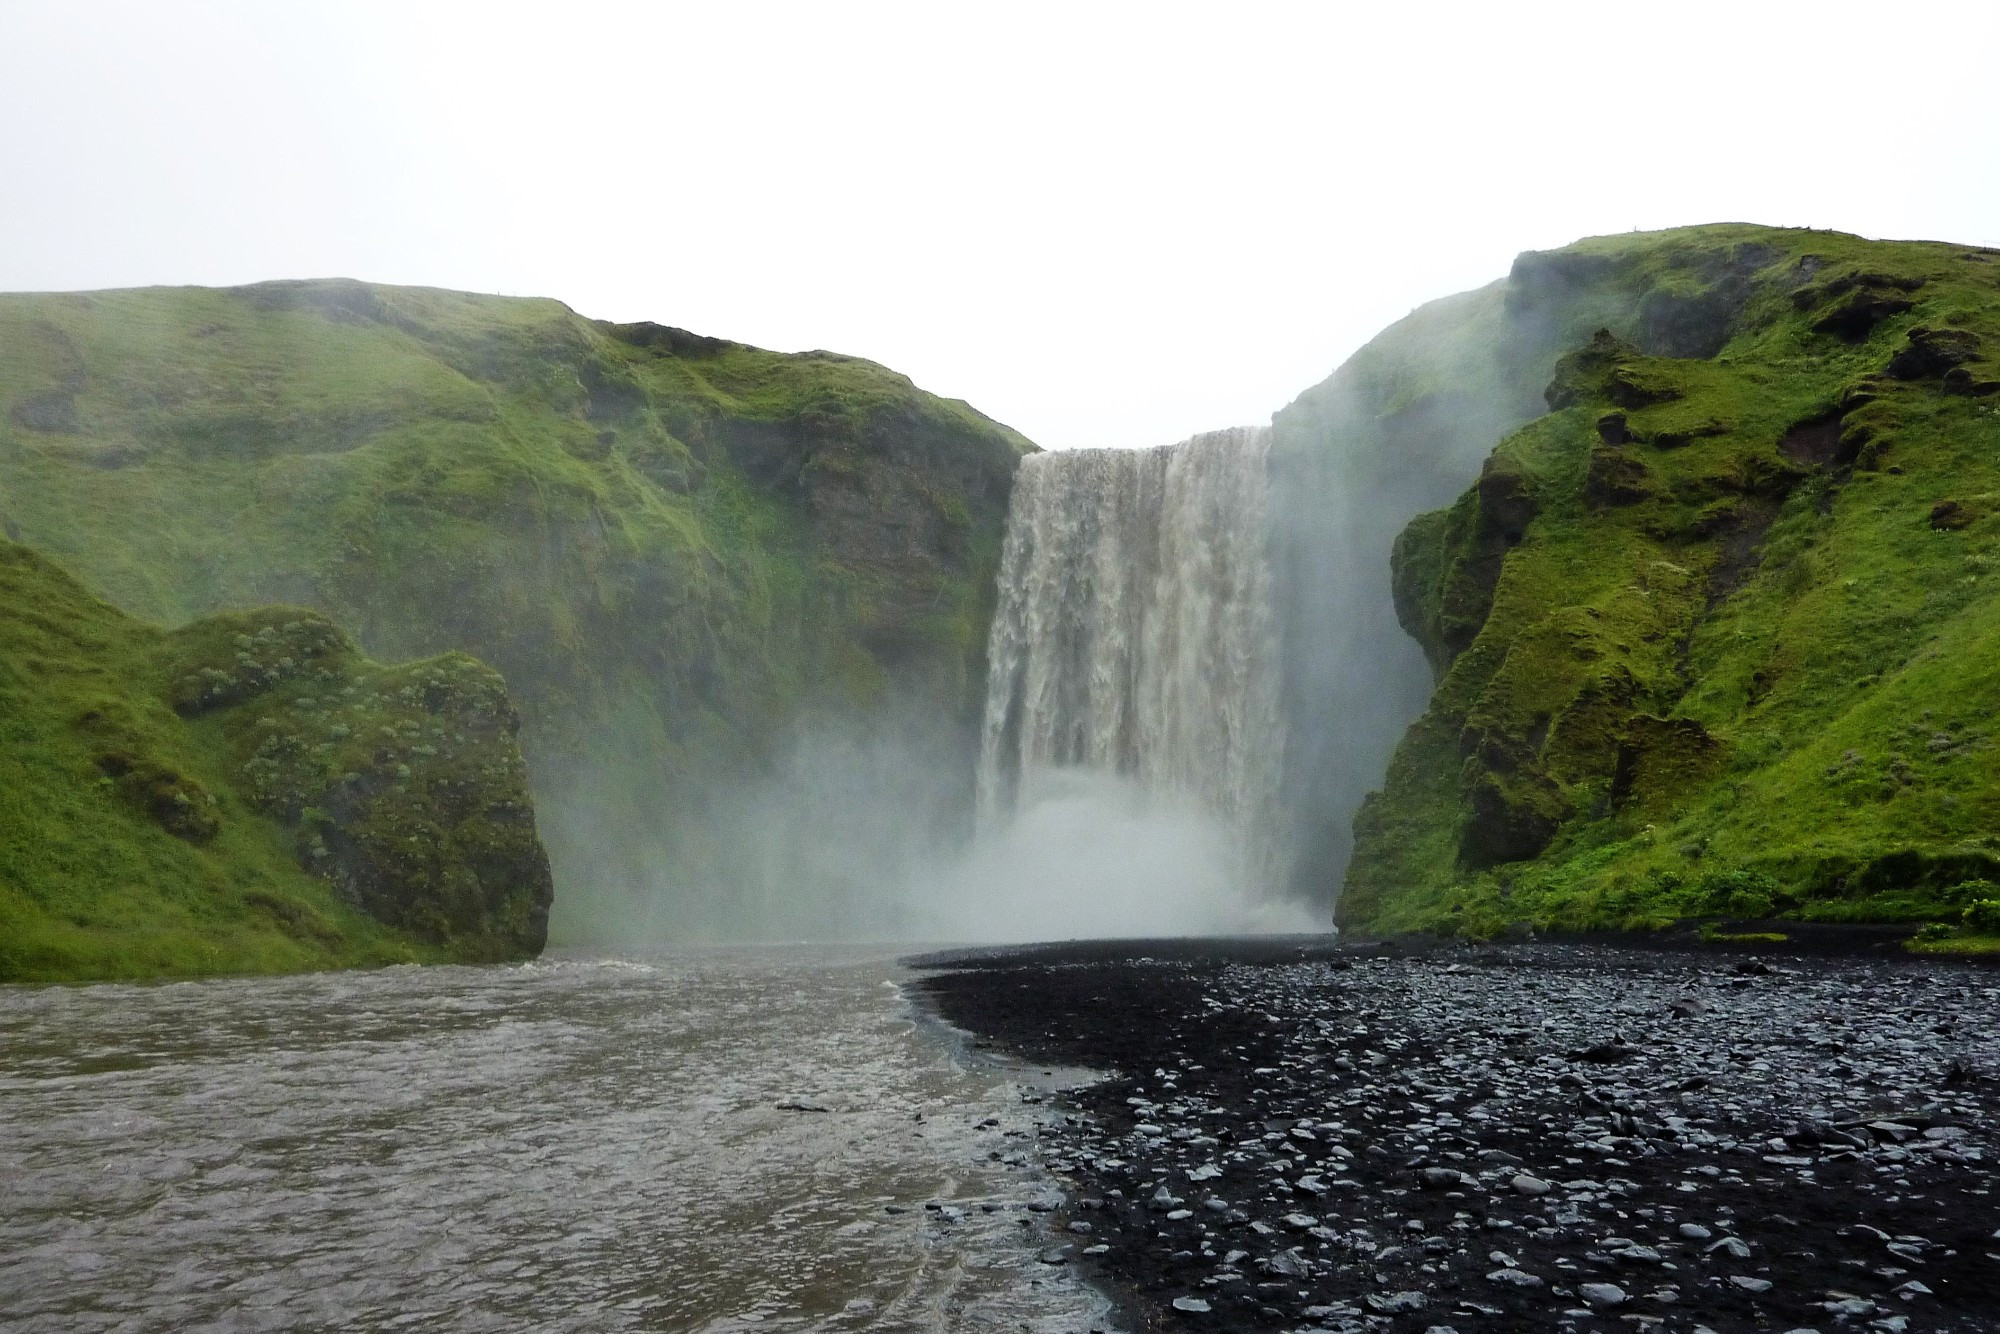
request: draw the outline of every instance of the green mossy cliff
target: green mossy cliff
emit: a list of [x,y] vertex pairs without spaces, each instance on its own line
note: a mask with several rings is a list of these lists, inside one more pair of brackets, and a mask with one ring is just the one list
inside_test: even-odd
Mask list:
[[400,961],[486,961],[533,956],[543,946],[552,889],[515,736],[519,722],[497,673],[456,653],[388,668],[368,660],[323,616],[289,607],[225,614],[164,631],[104,604],[43,555],[0,541],[0,982],[291,970]]
[[971,744],[1006,496],[1026,441],[960,403],[935,398],[875,364],[828,353],[781,355],[659,326],[595,323],[558,303],[336,281],[0,297],[0,522],[8,536],[47,551],[121,608],[170,624],[228,607],[280,602],[322,610],[383,658],[467,651],[500,669],[519,703],[541,817],[573,936],[605,938],[666,887],[671,935],[726,929],[740,867],[742,795],[817,715],[884,718],[947,750]]
[[1355,850],[1339,906],[1342,923],[1365,930],[1440,929],[1486,934],[1518,921],[1553,927],[1640,927],[1693,917],[1930,921],[1954,930],[2000,905],[2000,749],[1992,734],[2000,709],[2000,252],[1929,243],[1877,243],[1835,233],[1722,226],[1592,240],[1523,259],[1497,294],[1515,318],[1540,311],[1540,328],[1594,326],[1544,370],[1546,411],[1504,438],[1456,504],[1415,518],[1395,542],[1395,607],[1438,675],[1434,695],[1355,821]]

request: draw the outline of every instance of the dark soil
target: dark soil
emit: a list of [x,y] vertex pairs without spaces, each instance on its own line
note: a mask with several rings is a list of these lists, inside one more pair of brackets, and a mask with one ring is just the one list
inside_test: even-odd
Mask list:
[[2000,1105],[2000,973],[1970,965],[1813,950],[1751,957],[1578,942],[1407,949],[1289,940],[1087,943],[927,958],[921,990],[946,1020],[1008,1057],[1117,1072],[1101,1083],[1063,1093],[1059,1120],[1043,1129],[1043,1159],[1068,1189],[1042,1259],[1086,1267],[1134,1331],[1410,1330],[1907,1331],[2000,1329],[2000,1224],[1994,1116]]

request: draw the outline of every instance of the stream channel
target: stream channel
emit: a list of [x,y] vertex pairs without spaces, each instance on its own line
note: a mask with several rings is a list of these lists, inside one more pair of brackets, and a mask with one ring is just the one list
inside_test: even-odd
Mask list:
[[690,950],[625,958],[555,956],[520,966],[422,968],[165,984],[0,989],[0,1326],[10,1330],[364,1329],[1077,1331],[1107,1327],[1105,1302],[1067,1269],[1038,1263],[1057,1189],[1038,1168],[1033,1146],[1047,1088],[1085,1075],[984,1064],[903,997],[908,975],[888,948],[773,947]]

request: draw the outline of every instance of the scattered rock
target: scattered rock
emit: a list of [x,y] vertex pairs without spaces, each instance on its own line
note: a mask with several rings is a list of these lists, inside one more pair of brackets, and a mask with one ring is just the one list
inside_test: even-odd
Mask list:
[[[1146,959],[1060,967],[1020,965],[1007,984],[952,974],[945,1009],[958,1026],[1002,1038],[1025,1057],[1133,1072],[1068,1095],[1040,1136],[1107,1250],[1073,1260],[1135,1309],[1134,1327],[1171,1316],[1171,1295],[1198,1290],[1217,1326],[1247,1334],[1424,1326],[1447,1309],[1460,1330],[1560,1329],[1586,1311],[1645,1330],[1743,1329],[1753,1301],[1760,1327],[1893,1330],[1891,1310],[1922,1316],[1926,1328],[1980,1328],[1995,1263],[1993,1126],[2000,1126],[2000,1084],[1982,1075],[1951,1079],[1952,1061],[1986,1070],[2000,1049],[2000,977],[1968,966],[1930,962],[1719,958],[1522,941],[1496,961],[1449,972],[1454,957],[1341,948],[1250,963]],[[1407,1292],[1428,1299],[1416,1317],[1381,1306]],[[1616,1060],[1576,1060],[1598,1046],[1624,1053]],[[1228,1180],[1226,1201],[1196,1183]]]
[[815,1113],[829,1113],[833,1111],[833,1107],[816,1099],[804,1098],[789,1098],[775,1103],[776,1110]]

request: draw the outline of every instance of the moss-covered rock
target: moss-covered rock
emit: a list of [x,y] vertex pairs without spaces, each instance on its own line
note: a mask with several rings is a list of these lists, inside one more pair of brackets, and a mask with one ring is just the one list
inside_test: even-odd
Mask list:
[[411,960],[485,961],[533,956],[544,941],[552,887],[515,738],[518,720],[498,675],[461,654],[387,668],[367,660],[342,632],[318,614],[287,607],[220,615],[165,632],[105,605],[42,555],[0,541],[0,971],[1,981],[285,970]]
[[[679,934],[730,889],[743,842],[733,831],[745,788],[778,767],[804,719],[831,712],[952,739],[952,763],[968,775],[1006,498],[1026,441],[963,404],[929,395],[885,367],[830,353],[777,354],[660,325],[592,322],[557,302],[328,281],[0,297],[0,517],[16,537],[52,553],[118,606],[169,625],[226,608],[278,603],[309,607],[350,628],[369,653],[392,659],[465,651],[501,670],[518,702],[542,820],[576,935],[603,935],[628,920],[632,896],[668,892],[661,929]],[[226,677],[186,685],[194,693],[248,688],[227,654],[207,668]]]
[[[2000,329],[2000,254],[1953,245],[1868,242],[1838,234],[1725,227],[1595,240],[1516,266],[1509,303],[1541,302],[1567,328],[1584,312],[1610,312],[1553,361],[1544,414],[1503,439],[1487,468],[1526,479],[1535,511],[1504,549],[1475,518],[1489,483],[1483,478],[1457,505],[1413,521],[1398,544],[1397,609],[1440,673],[1426,716],[1408,734],[1360,818],[1340,916],[1356,928],[1491,931],[1511,921],[1577,927],[1646,925],[1683,916],[1962,921],[1959,882],[1985,877],[2000,842],[2000,756],[1985,734],[2000,704],[2000,586],[1990,582],[2000,481],[2000,415],[1976,392]],[[1716,339],[1664,338],[1642,318],[1654,291],[1699,286],[1704,250],[1727,292],[1689,308],[1719,311]],[[1453,596],[1452,569],[1478,569],[1491,592],[1481,600]]]

